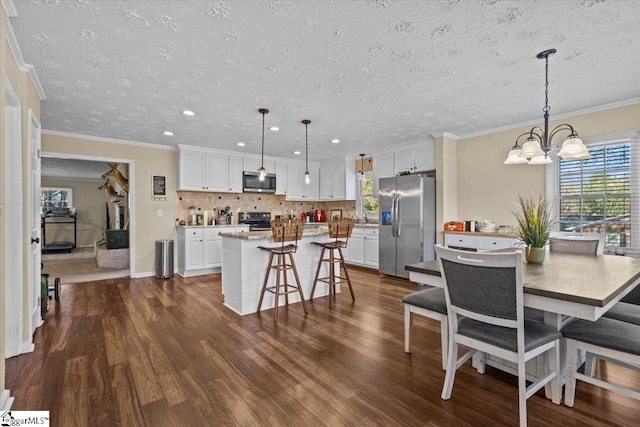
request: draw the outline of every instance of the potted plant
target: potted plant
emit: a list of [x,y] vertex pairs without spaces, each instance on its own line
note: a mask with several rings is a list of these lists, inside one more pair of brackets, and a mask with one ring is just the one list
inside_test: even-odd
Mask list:
[[540,196],[536,199],[530,196],[525,197],[519,196],[519,211],[514,212],[517,222],[515,233],[522,241],[526,246],[525,253],[526,261],[530,263],[543,264],[545,256],[545,247],[549,240],[549,235],[554,222],[551,216],[549,204],[545,198]]

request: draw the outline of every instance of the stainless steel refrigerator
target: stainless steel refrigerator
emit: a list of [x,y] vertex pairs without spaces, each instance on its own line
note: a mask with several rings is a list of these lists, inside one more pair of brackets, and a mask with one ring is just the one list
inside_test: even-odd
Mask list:
[[427,261],[435,260],[435,250],[436,236],[435,219],[436,215],[435,206],[435,178],[418,175],[402,175],[391,178],[383,178],[379,180],[379,204],[380,208],[379,247],[379,272],[386,275],[401,277],[408,279],[409,275],[404,265]]

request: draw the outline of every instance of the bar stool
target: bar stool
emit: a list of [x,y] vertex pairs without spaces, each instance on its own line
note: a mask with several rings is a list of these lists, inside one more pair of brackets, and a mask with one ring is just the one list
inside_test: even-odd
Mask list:
[[[312,244],[322,247],[322,249],[313,284],[310,300],[312,300],[318,280],[329,284],[329,307],[331,307],[335,296],[335,285],[340,283],[344,280],[347,281],[353,302],[355,298],[352,286],[343,256],[342,249],[347,247],[348,239],[351,235],[354,225],[354,220],[349,218],[332,219],[328,224],[330,238],[336,239],[328,242],[312,242]],[[320,278],[319,276],[321,267],[323,262],[329,262],[329,276]],[[342,277],[338,274],[336,277],[334,266],[337,262],[343,270],[346,277]],[[328,258],[325,258],[325,251],[329,251]],[[334,256],[337,249],[339,257]],[[336,279],[341,280],[336,283]]]
[[[259,246],[258,248],[262,250],[268,251],[270,255],[258,304],[257,312],[260,312],[264,296],[266,291],[273,293],[275,295],[274,306],[274,322],[277,322],[278,316],[278,308],[280,296],[284,295],[285,299],[285,303],[288,307],[290,293],[299,293],[301,301],[305,314],[308,314],[308,312],[293,256],[297,249],[297,241],[302,237],[304,226],[298,219],[290,219],[281,221],[271,220],[271,226],[273,241],[282,245],[274,247],[267,247]],[[269,279],[271,269],[276,270],[276,280],[274,286],[267,286]],[[288,282],[287,273],[288,270],[293,270],[295,278],[295,285]],[[276,256],[276,263],[272,262]],[[294,241],[294,243],[285,244],[285,243]],[[287,254],[289,259],[289,263],[287,263]]]

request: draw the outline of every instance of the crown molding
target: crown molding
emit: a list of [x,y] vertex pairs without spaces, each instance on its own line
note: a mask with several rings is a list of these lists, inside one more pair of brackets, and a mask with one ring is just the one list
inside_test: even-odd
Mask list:
[[454,140],[458,141],[456,140],[462,139],[458,136],[447,132],[444,132],[440,133],[434,134],[431,136],[435,139],[440,138],[445,138]]
[[12,0],[1,0],[2,5],[8,17],[16,17],[17,15],[17,11],[14,4]]
[[[46,100],[46,95],[33,65],[27,64],[24,58],[12,27],[11,21],[7,18],[6,25],[7,23],[6,31],[7,41],[11,51],[19,69],[24,72],[27,72],[41,101]],[[3,7],[6,1],[2,0]]]
[[[411,141],[404,143],[395,145],[391,145],[387,148],[375,151],[370,154],[374,156],[388,154],[400,151],[418,148],[422,145],[426,143],[435,142],[433,135],[429,135],[417,140]],[[353,157],[357,158],[358,156]]]
[[[640,104],[640,98],[633,98],[631,99],[594,107],[592,107],[568,113],[554,115],[552,119],[553,121],[562,120],[579,116],[622,107],[638,104]],[[540,125],[542,119],[538,119],[529,121],[517,123],[515,124],[473,133],[462,135],[457,138],[461,139],[467,139],[496,133],[524,127]]]
[[43,129],[42,134],[72,138],[93,140],[91,141],[110,143],[128,145],[156,149],[171,151],[176,151],[176,147],[158,144],[148,143],[110,138],[79,134]]

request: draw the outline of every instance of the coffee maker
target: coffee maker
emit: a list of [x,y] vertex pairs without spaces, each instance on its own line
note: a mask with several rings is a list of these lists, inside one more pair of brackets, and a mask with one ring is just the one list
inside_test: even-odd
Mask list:
[[324,210],[315,210],[314,213],[314,222],[326,222],[326,216]]

